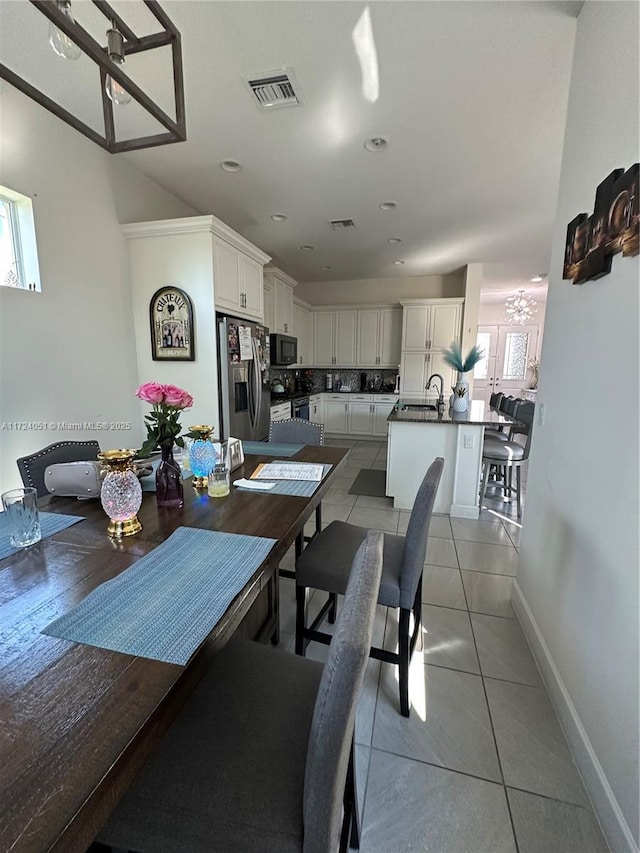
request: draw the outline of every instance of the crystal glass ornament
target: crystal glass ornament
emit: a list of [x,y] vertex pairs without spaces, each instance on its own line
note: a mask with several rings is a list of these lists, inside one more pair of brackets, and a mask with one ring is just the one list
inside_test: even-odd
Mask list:
[[108,535],[114,538],[121,538],[138,533],[143,527],[136,516],[142,501],[142,489],[135,471],[134,459],[137,451],[128,449],[116,449],[98,453],[98,459],[104,463],[105,476],[101,487],[101,503],[110,520],[107,530]]
[[198,435],[193,440],[189,449],[189,461],[193,476],[193,486],[198,489],[207,488],[208,476],[215,467],[217,460],[216,452],[210,438],[214,428],[207,425],[197,425],[190,427],[190,432]]

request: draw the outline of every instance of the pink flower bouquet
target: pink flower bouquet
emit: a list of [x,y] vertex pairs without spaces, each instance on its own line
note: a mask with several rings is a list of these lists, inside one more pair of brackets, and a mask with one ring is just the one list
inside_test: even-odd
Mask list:
[[193,405],[193,399],[189,393],[175,385],[152,382],[148,382],[139,386],[136,392],[136,396],[146,402],[152,404],[152,412],[145,417],[147,432],[147,437],[143,445],[138,452],[139,457],[146,457],[159,446],[171,446],[175,443],[184,448],[184,441],[180,436],[181,428],[179,422],[179,413]]

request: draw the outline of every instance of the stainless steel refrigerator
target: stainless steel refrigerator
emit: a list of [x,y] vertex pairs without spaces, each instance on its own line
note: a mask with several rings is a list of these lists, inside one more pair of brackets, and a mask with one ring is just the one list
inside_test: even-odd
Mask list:
[[261,440],[268,437],[270,417],[270,382],[269,377],[270,355],[269,329],[261,325],[233,317],[218,317],[218,339],[222,425],[222,439],[232,437],[249,440]]

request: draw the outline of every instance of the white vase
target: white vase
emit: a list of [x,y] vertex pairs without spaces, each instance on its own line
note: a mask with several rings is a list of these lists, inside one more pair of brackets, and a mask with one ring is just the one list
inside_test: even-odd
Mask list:
[[456,388],[464,388],[467,396],[469,391],[469,387],[468,383],[465,378],[465,373],[459,372],[457,377]]
[[468,403],[466,395],[462,397],[455,395],[452,408],[454,412],[466,412],[467,410]]

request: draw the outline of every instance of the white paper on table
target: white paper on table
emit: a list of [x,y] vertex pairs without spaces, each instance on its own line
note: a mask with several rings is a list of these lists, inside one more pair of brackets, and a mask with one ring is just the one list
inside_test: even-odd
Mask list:
[[234,486],[261,491],[266,491],[275,487],[276,483],[272,482],[269,483],[265,482],[259,482],[255,480],[251,480],[244,478],[234,480]]
[[263,465],[258,472],[251,476],[253,480],[274,479],[313,481],[321,482],[324,471],[323,464],[301,463],[291,463],[271,462]]
[[251,327],[239,325],[239,334],[240,356],[241,361],[254,359],[251,336]]

